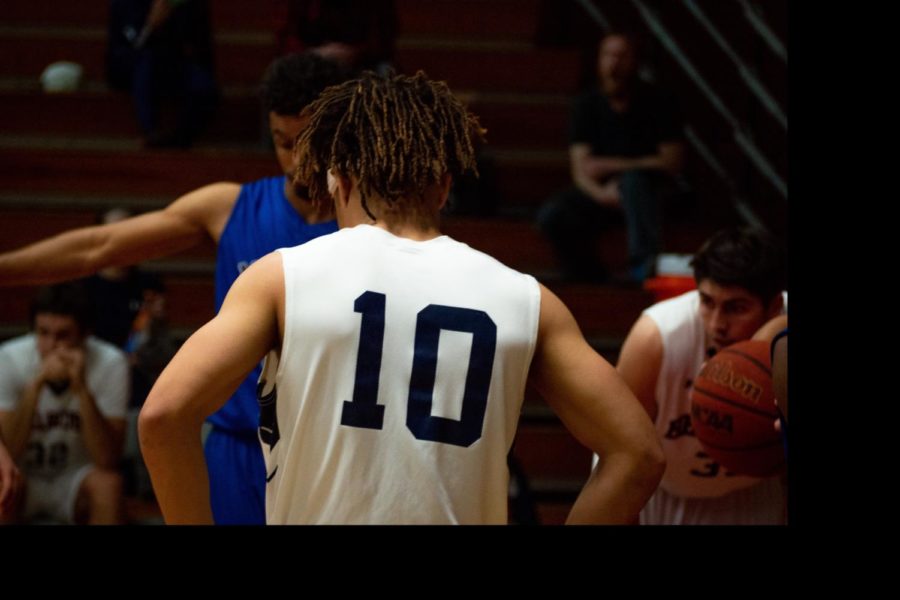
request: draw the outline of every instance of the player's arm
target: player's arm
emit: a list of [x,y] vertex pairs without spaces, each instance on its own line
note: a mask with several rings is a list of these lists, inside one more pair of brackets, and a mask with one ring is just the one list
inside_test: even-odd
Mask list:
[[22,484],[22,477],[15,463],[4,445],[2,433],[0,433],[0,520],[4,519],[12,510],[15,499]]
[[542,285],[541,313],[537,346],[531,369],[531,381],[557,414],[576,439],[599,455],[601,459],[576,501],[568,518],[567,523],[603,523],[622,524],[634,522],[639,512],[657,487],[665,467],[663,452],[652,425],[645,411],[612,366],[596,353],[584,339],[573,316],[561,301]]
[[597,158],[591,154],[590,144],[585,143],[574,143],[569,149],[570,166],[572,179],[575,186],[581,191],[596,202],[603,204],[613,204],[617,202],[611,195],[609,190],[600,182],[603,178],[595,167]]
[[114,469],[118,468],[124,441],[126,429],[126,420],[122,418],[108,418],[102,415],[91,392],[85,386],[74,391],[79,398],[79,406],[81,413],[81,423],[85,445],[93,463],[102,468],[109,469]]
[[172,254],[197,245],[208,236],[217,240],[240,191],[240,186],[235,183],[216,183],[193,191],[179,198],[166,208],[133,217],[116,223],[78,228],[0,255],[0,286],[47,284],[81,277],[107,267],[132,265],[142,261]]
[[775,401],[782,413],[786,423],[788,418],[788,336],[786,332],[775,340],[772,349],[772,373],[773,391],[775,395]]
[[170,524],[212,523],[208,478],[201,442],[201,427],[205,418],[223,406],[247,375],[269,350],[279,344],[277,309],[279,299],[285,295],[280,255],[273,253],[256,262],[237,279],[228,294],[218,315],[188,339],[158,379],[146,401],[139,417],[139,437],[141,448],[165,521]]
[[656,387],[662,363],[663,351],[662,338],[658,328],[652,319],[646,315],[642,315],[632,328],[622,346],[616,368],[619,374],[643,406],[652,421],[656,420],[658,408],[656,400]]
[[638,169],[660,170],[672,176],[676,175],[681,171],[684,162],[685,150],[683,143],[675,141],[660,142],[657,147],[657,153],[631,159],[623,159],[631,163],[625,170]]
[[756,340],[764,341],[768,343],[772,342],[777,334],[788,327],[788,319],[787,315],[780,315],[773,318],[767,322],[755,333],[751,339]]
[[582,169],[587,177],[595,180],[604,179],[631,170],[658,170],[673,176],[677,175],[682,169],[684,160],[684,145],[680,142],[673,141],[659,143],[657,153],[637,157],[603,156],[590,155],[582,159]]
[[14,360],[7,355],[4,349],[0,348],[0,432],[5,442],[7,449],[13,460],[18,460],[26,448],[30,434],[40,392],[45,382],[43,368],[41,368],[37,376],[23,385],[19,383],[12,366]]
[[130,383],[127,359],[122,355],[108,365],[102,376],[103,385],[99,389],[93,390],[87,385],[83,363],[84,359],[84,351],[70,353],[73,358],[70,379],[71,388],[78,398],[82,434],[85,446],[93,463],[102,468],[109,469],[118,468],[122,453],[127,423],[124,417],[107,416],[100,407],[108,410],[113,406],[123,413],[127,406],[130,392]]

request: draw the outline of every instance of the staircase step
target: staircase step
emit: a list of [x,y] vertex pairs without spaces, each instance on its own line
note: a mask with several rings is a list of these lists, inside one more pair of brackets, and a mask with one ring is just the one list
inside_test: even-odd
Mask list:
[[578,54],[574,51],[563,49],[517,49],[491,51],[478,49],[411,46],[404,46],[398,43],[396,54],[396,63],[400,72],[411,73],[423,69],[431,79],[445,80],[452,89],[475,89],[488,91],[571,94],[577,89]]
[[[109,2],[92,1],[84,2],[73,2],[66,0],[44,0],[37,2],[26,0],[4,0],[4,8],[0,21],[1,25],[30,26],[72,26],[105,28],[108,21],[109,11]],[[209,2],[213,31],[231,30],[274,31],[279,9],[283,10],[284,0],[259,0],[249,3],[244,0],[214,0]]]
[[397,13],[399,29],[402,36],[428,35],[451,36],[467,39],[476,38],[508,39],[508,38],[532,40],[538,27],[538,12],[539,0],[428,0],[397,0],[395,4]]
[[[131,98],[128,94],[101,89],[91,91],[83,90],[67,94],[45,94],[32,82],[25,80],[7,80],[6,85],[0,86],[0,132],[7,134],[69,136],[136,137],[140,135]],[[566,147],[566,125],[568,106],[566,97],[558,95],[489,94],[462,91],[459,95],[467,99],[470,110],[479,116],[482,124],[488,129],[488,149],[540,148],[560,150]],[[234,92],[225,91],[215,112],[212,122],[199,141],[224,140],[235,143],[250,143],[260,141],[264,128],[260,105],[252,88],[235,88]],[[26,89],[14,89],[17,83]]]
[[[63,191],[67,192],[134,195],[159,194],[175,196],[211,182],[223,180],[248,181],[278,174],[278,167],[271,152],[242,146],[198,145],[190,151],[178,150],[141,151],[138,139],[39,138],[4,135],[0,142],[0,178],[6,191],[46,192]],[[496,152],[491,155],[495,163],[497,185],[500,205],[527,215],[532,213],[548,196],[568,183],[567,161],[564,153],[536,153]]]

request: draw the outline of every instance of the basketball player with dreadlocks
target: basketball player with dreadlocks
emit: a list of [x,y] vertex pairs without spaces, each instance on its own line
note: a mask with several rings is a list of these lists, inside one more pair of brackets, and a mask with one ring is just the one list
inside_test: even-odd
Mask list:
[[341,231],[298,247],[278,250],[255,263],[234,283],[219,314],[190,338],[159,379],[140,414],[140,443],[167,523],[209,523],[211,517],[199,433],[203,419],[221,405],[247,372],[268,353],[261,384],[261,432],[268,475],[266,494],[267,523],[507,523],[508,457],[527,383],[530,379],[579,441],[603,456],[568,515],[570,523],[624,523],[633,520],[658,484],[665,464],[649,418],[613,368],[589,347],[570,312],[557,297],[533,279],[439,233],[439,212],[447,200],[452,178],[476,169],[473,142],[484,131],[444,84],[430,81],[424,75],[379,77],[369,71],[358,80],[331,87],[301,114],[310,121],[297,141],[298,178],[309,182],[312,197],[331,197]]
[[[8,286],[56,282],[83,276],[110,266],[123,266],[176,253],[211,239],[217,246],[215,306],[218,311],[231,284],[250,263],[280,247],[296,245],[337,230],[331,209],[310,201],[305,188],[284,175],[242,184],[231,182],[213,183],[183,195],[167,207],[111,224],[73,230],[9,253],[0,254],[0,285]],[[260,370],[255,369],[225,406],[209,418],[212,428],[205,443],[216,524],[264,524],[265,467],[257,436],[259,422],[256,386]],[[279,166],[285,174],[294,170],[291,156],[294,139],[305,125],[298,113],[326,87],[347,80],[347,75],[332,63],[312,54],[293,54],[274,61],[264,76],[260,95],[269,120]]]

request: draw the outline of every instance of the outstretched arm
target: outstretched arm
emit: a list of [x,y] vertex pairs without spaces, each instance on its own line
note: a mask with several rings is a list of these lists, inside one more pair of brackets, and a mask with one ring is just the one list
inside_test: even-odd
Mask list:
[[238,278],[230,290],[218,315],[189,338],[159,377],[144,405],[139,418],[139,437],[141,448],[165,521],[170,524],[212,524],[208,477],[201,442],[201,427],[205,418],[221,407],[268,350],[279,345],[278,304],[284,293],[281,257],[273,253],[256,262]]
[[208,236],[217,241],[240,191],[240,185],[233,183],[216,183],[193,191],[179,198],[168,207],[111,224],[86,227],[63,233],[14,251],[0,254],[0,286],[37,285],[63,281],[88,275],[106,267],[131,265],[146,260],[172,254],[197,245]]
[[622,524],[635,522],[639,512],[657,487],[665,467],[663,452],[652,425],[645,411],[612,366],[601,357],[588,345],[569,310],[554,294],[542,286],[541,313],[537,346],[531,370],[532,382],[576,439],[599,455],[601,460],[578,497],[568,518],[567,523],[599,523]]

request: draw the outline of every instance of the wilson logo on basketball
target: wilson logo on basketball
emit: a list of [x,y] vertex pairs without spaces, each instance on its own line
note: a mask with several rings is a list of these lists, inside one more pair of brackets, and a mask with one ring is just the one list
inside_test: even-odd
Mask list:
[[733,371],[729,364],[709,362],[701,374],[705,378],[717,384],[730,389],[746,399],[751,400],[754,404],[758,404],[763,392],[762,388],[758,384],[752,380],[737,374]]

